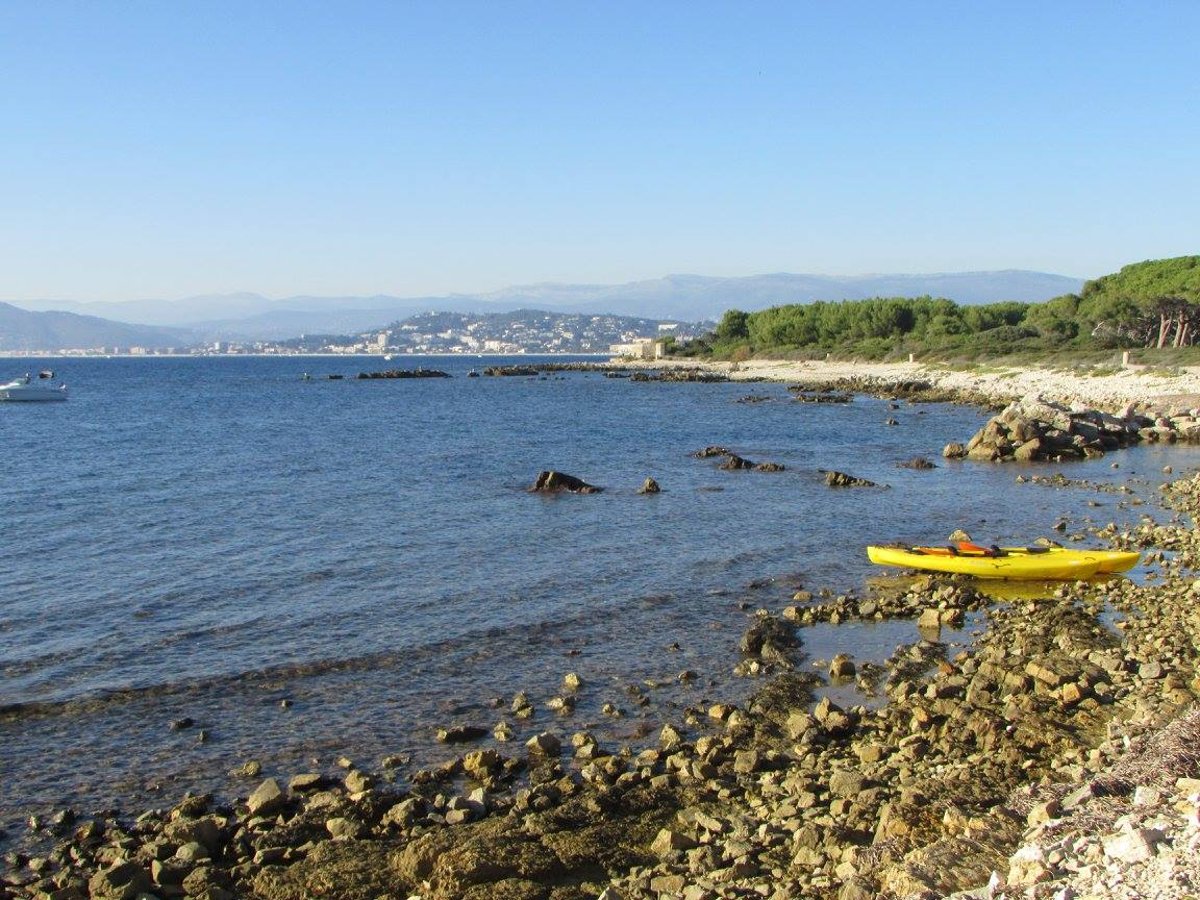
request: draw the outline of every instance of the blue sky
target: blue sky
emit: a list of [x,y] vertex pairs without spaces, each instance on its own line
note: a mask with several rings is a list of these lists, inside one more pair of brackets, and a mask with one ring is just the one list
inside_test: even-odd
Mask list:
[[0,52],[7,73],[0,88],[0,299],[122,300],[247,290],[270,296],[469,293],[540,281],[613,283],[684,272],[702,274],[927,272],[1020,268],[1093,278],[1135,261],[1200,252],[1200,72],[1195,61],[1200,2],[730,2],[85,2],[9,0],[0,6]]

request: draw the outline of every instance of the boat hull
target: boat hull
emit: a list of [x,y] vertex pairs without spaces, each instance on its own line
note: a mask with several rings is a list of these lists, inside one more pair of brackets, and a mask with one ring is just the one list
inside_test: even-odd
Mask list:
[[917,553],[910,549],[876,546],[867,546],[868,558],[875,564],[952,574],[963,574],[978,578],[1013,580],[1076,580],[1091,577],[1099,571],[1099,562],[1094,559],[1066,557],[1056,554],[1026,554],[1003,556],[927,553]]
[[18,381],[0,385],[0,401],[21,402],[33,402],[62,401],[67,399],[67,391],[65,386],[45,386],[40,384]]
[[19,402],[43,402],[64,401],[68,398],[65,390],[50,390],[33,392],[14,390],[0,389],[0,401]]

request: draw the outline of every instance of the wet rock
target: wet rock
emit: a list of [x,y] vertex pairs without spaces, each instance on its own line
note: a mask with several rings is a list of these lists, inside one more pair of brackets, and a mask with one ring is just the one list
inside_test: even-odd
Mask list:
[[841,679],[850,678],[855,675],[857,670],[852,658],[848,654],[840,653],[835,655],[830,664],[829,671],[830,678]]
[[548,493],[567,492],[585,494],[598,493],[603,489],[590,484],[574,476],[551,470],[547,470],[540,473],[530,489],[531,492],[541,492]]
[[877,487],[877,484],[869,480],[844,473],[836,471],[829,471],[821,470],[825,476],[825,481],[828,486],[833,487]]
[[661,492],[661,489],[657,481],[653,478],[647,477],[638,491],[639,494],[656,494]]
[[481,739],[488,734],[488,730],[479,726],[469,725],[457,725],[437,730],[436,736],[438,741],[444,743],[465,743]]
[[740,645],[740,650],[744,654],[771,662],[790,665],[790,652],[800,645],[794,625],[774,616],[768,615],[759,615],[743,636]]
[[234,777],[245,778],[258,777],[262,771],[262,764],[256,760],[249,760],[241,766],[231,770],[229,774]]
[[748,470],[755,468],[755,463],[752,462],[735,454],[729,453],[724,461],[717,467],[723,470]]
[[463,759],[463,769],[466,774],[477,781],[485,781],[498,774],[503,764],[503,760],[499,753],[489,748],[484,750],[474,751],[465,755]]
[[368,775],[356,769],[352,769],[346,773],[343,781],[347,791],[353,794],[357,794],[370,790],[373,786],[373,779]]

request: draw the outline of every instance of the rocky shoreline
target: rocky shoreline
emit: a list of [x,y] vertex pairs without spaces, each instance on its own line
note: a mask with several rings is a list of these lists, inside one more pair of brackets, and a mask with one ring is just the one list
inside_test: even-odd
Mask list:
[[912,399],[962,402],[997,408],[1033,395],[1055,403],[1083,406],[1110,413],[1134,405],[1157,409],[1174,405],[1183,408],[1200,406],[1200,368],[1160,369],[1134,364],[1059,370],[999,365],[954,367],[926,362],[884,363],[831,360],[754,360],[730,363],[679,358],[649,361],[617,359],[608,364],[608,369],[656,372],[661,380],[724,380],[742,382],[781,381],[809,393],[824,391],[906,396]]
[[[1142,550],[1151,568],[1143,585],[1125,580],[1059,585],[1045,598],[998,603],[968,581],[924,578],[858,594],[828,596],[802,591],[775,607],[753,613],[736,665],[739,674],[760,679],[760,689],[741,707],[718,703],[667,723],[643,746],[603,746],[591,735],[560,723],[510,752],[471,748],[481,735],[446,731],[446,764],[415,773],[404,789],[343,759],[340,778],[313,771],[267,779],[252,761],[242,769],[246,793],[233,804],[198,795],[133,818],[64,810],[33,824],[43,841],[36,851],[6,854],[0,897],[177,897],[511,898],[515,900],[785,898],[1138,896],[1185,897],[1200,887],[1195,854],[1200,837],[1200,721],[1195,713],[1200,649],[1200,537],[1192,525],[1200,509],[1200,476],[1163,486],[1164,521],[1071,536]],[[823,679],[798,668],[807,624],[911,619],[913,638],[882,667],[856,663],[850,647],[822,666],[831,683],[857,682],[866,701],[845,709],[815,694]],[[969,620],[981,632],[967,649],[954,649],[943,633]],[[518,694],[498,710],[497,740],[506,717],[520,718],[530,703]],[[569,674],[560,698],[570,704]]]

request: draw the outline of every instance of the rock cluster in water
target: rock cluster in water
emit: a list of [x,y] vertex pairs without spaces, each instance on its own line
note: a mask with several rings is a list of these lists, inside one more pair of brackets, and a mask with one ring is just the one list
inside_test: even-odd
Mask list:
[[722,461],[717,468],[728,471],[747,470],[762,472],[778,472],[785,471],[785,466],[779,463],[769,462],[756,463],[744,458],[724,447],[711,445],[693,454],[696,459],[722,458]]
[[423,368],[404,370],[398,369],[370,372],[359,372],[356,378],[361,380],[378,379],[400,379],[423,378],[450,378],[449,374],[443,371]]
[[950,443],[943,450],[944,457],[989,461],[1022,461],[1079,459],[1103,456],[1106,451],[1119,449],[1143,441],[1161,442],[1200,441],[1200,411],[1192,409],[1171,411],[1162,415],[1148,416],[1130,407],[1118,416],[1091,409],[1050,402],[1035,396],[1013,402],[991,419],[966,444]]

